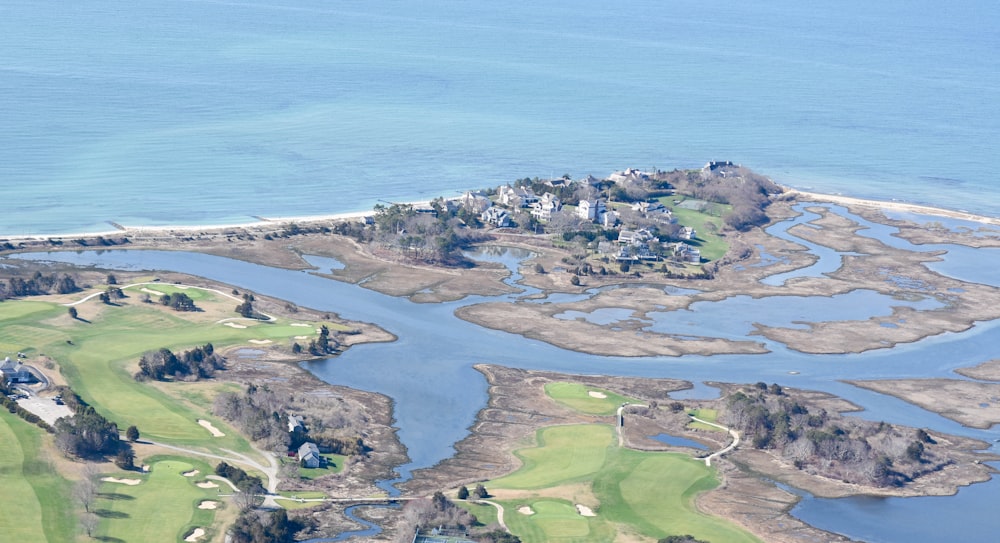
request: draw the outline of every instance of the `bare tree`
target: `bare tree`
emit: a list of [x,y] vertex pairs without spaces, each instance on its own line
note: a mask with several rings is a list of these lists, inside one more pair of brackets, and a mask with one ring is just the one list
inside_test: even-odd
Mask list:
[[91,463],[86,463],[82,471],[82,477],[73,488],[73,496],[75,500],[83,506],[86,513],[91,513],[91,507],[96,499],[98,487],[96,479],[98,472],[97,468]]
[[95,513],[87,512],[80,517],[80,526],[83,531],[88,537],[93,538],[99,523],[99,519]]
[[241,512],[246,512],[257,507],[260,504],[265,493],[265,489],[259,485],[254,485],[244,490],[236,492],[233,497],[234,503]]

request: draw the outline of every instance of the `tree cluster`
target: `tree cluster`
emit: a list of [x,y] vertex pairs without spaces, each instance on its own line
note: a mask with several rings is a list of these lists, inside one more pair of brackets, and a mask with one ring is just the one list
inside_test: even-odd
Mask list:
[[285,509],[278,509],[273,511],[247,512],[240,515],[229,531],[231,543],[291,543],[295,541],[294,534],[308,526],[300,519],[289,519]]
[[56,445],[64,452],[79,457],[87,457],[108,455],[118,453],[120,446],[119,431],[117,425],[98,413],[92,406],[81,406],[73,416],[58,419],[55,424]]
[[335,339],[331,337],[330,331],[326,325],[322,325],[320,329],[319,337],[310,341],[308,348],[308,352],[314,356],[321,356],[334,353],[339,346],[339,342]]
[[262,486],[262,481],[259,477],[247,475],[246,471],[236,466],[231,465],[223,461],[218,464],[215,469],[215,474],[219,476],[227,479],[231,482],[238,488],[245,491]]
[[374,207],[375,230],[369,239],[379,247],[392,250],[407,258],[446,266],[467,267],[471,265],[469,260],[461,252],[473,243],[485,238],[465,226],[479,224],[478,217],[461,207],[456,208],[446,205],[442,198],[438,198],[431,203],[434,213],[419,213],[409,204],[394,204],[387,206],[379,204]]
[[243,302],[236,307],[235,311],[243,317],[246,318],[258,318],[258,317],[253,307],[254,298],[252,294],[248,293],[243,293]]
[[177,311],[198,311],[199,309],[191,298],[186,293],[180,292],[170,294],[164,294],[159,298],[159,302],[164,306],[168,306]]
[[214,348],[211,343],[183,352],[179,357],[166,348],[146,353],[139,360],[139,370],[135,375],[136,380],[141,381],[149,379],[163,381],[170,379],[178,380],[188,378],[199,379],[212,377],[215,371],[225,369],[225,359],[214,352]]
[[0,284],[0,300],[13,297],[19,297],[50,294],[52,293],[65,294],[76,292],[80,290],[73,278],[66,274],[58,275],[54,274],[46,275],[37,270],[30,279],[19,277],[11,277],[7,280],[6,285]]
[[285,400],[265,386],[249,385],[244,393],[228,392],[221,393],[216,397],[213,410],[215,414],[222,417],[236,425],[242,432],[254,441],[262,443],[268,450],[278,450],[287,449],[290,443],[290,438],[287,428],[287,416],[285,412]]
[[924,443],[929,443],[926,432],[901,429],[887,424],[829,414],[825,410],[811,411],[776,384],[758,383],[751,388],[735,392],[728,397],[719,418],[743,434],[745,442],[754,448],[774,450],[791,461],[798,468],[848,482],[883,487],[901,485],[923,471],[921,464],[925,459]]
[[731,205],[733,209],[724,219],[725,223],[734,229],[743,231],[755,226],[766,224],[769,220],[765,212],[772,195],[781,193],[782,189],[769,179],[740,166],[727,166],[709,172],[676,170],[659,176],[676,186],[679,193],[688,194],[698,199]]

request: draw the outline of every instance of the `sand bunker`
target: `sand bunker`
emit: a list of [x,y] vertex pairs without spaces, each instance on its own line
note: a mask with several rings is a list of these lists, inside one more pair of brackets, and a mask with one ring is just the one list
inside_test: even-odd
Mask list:
[[292,323],[291,326],[300,327],[310,327],[313,325],[302,323]]
[[192,470],[181,474],[185,477],[192,477],[197,474],[200,473],[199,470]]
[[187,536],[184,540],[186,542],[196,542],[205,535],[205,530],[201,528],[195,528],[191,534]]
[[268,344],[272,343],[272,340],[266,339],[268,340],[250,339],[249,342],[257,345]]
[[220,486],[214,482],[208,481],[197,482],[196,485],[198,487],[204,489],[218,488]]
[[222,437],[226,435],[216,428],[212,423],[208,421],[203,419],[198,419],[198,424],[205,428],[215,437]]
[[139,479],[125,479],[113,477],[102,477],[101,481],[113,483],[123,484],[131,486],[139,485],[142,481]]
[[140,290],[145,293],[158,296],[162,296],[166,293],[159,291],[143,287]]
[[529,506],[522,506],[517,509],[518,513],[522,514],[523,515],[531,515],[535,514],[534,510]]
[[576,509],[581,516],[588,517],[595,517],[597,516],[592,509],[587,506],[579,504],[575,504]]
[[207,500],[199,503],[198,508],[205,510],[213,510],[217,509],[219,502],[215,501]]
[[308,339],[308,336],[294,336],[294,339],[300,339],[298,340]]
[[588,393],[590,397],[601,399],[606,399],[607,395],[601,392],[595,391],[589,391]]
[[248,328],[244,325],[242,325],[237,323],[231,322],[225,322],[224,325],[233,328],[239,329],[243,329]]

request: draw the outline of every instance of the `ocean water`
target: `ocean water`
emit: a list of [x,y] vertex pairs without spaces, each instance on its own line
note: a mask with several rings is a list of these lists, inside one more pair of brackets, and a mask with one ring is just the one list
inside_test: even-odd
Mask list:
[[782,183],[817,191],[930,204],[1000,217],[1000,194],[993,175],[1000,134],[1000,10],[996,2],[972,0],[947,6],[931,1],[753,2],[694,0],[618,2],[546,0],[531,2],[265,0],[255,1],[158,0],[130,3],[113,0],[3,0],[0,13],[0,235],[110,230],[107,220],[129,225],[244,222],[255,216],[302,216],[368,209],[376,203],[455,195],[463,189],[502,184],[523,176],[604,175],[625,167],[655,168],[696,167],[708,160],[727,159],[748,165]]

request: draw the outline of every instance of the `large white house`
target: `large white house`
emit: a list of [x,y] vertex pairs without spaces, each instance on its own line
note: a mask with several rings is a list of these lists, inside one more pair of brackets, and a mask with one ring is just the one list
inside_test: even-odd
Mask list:
[[606,205],[603,201],[599,199],[593,200],[581,200],[578,206],[577,213],[580,218],[588,221],[602,223],[604,222],[604,216],[607,212]]

